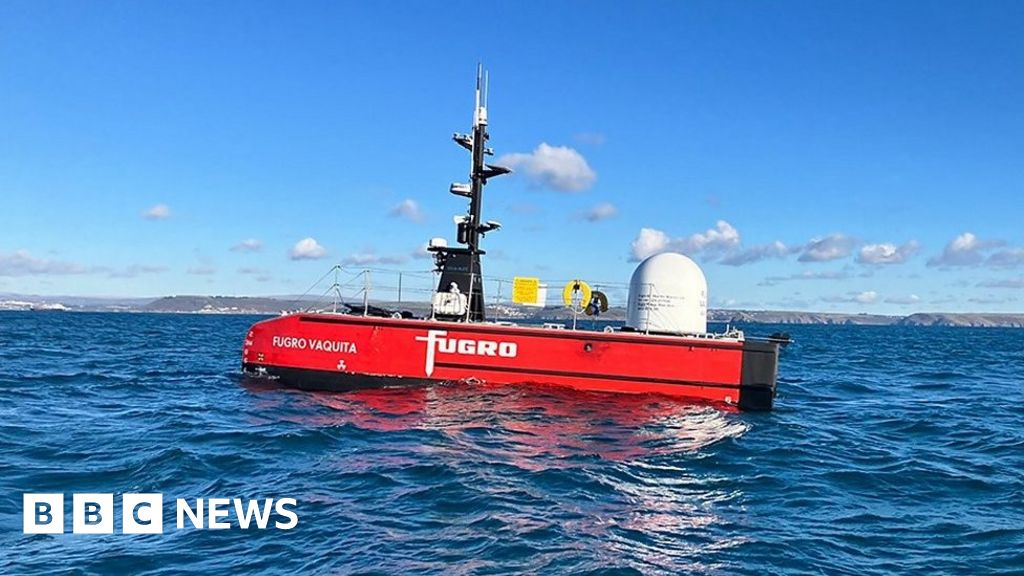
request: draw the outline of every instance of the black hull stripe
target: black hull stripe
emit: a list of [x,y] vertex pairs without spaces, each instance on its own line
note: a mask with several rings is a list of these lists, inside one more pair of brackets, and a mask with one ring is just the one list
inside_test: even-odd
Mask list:
[[[367,389],[395,388],[412,387],[431,384],[435,381],[424,378],[364,374],[277,366],[267,364],[245,363],[242,371],[248,376],[259,378],[273,377],[279,378],[281,383],[291,387],[309,390],[348,391]],[[260,373],[261,367],[266,373]]]
[[[242,370],[246,375],[260,379],[270,377],[275,379],[284,386],[312,391],[323,391],[346,392],[364,389],[380,389],[424,386],[445,381],[441,379],[435,379],[337,372],[333,371],[286,367],[263,364],[245,363]],[[663,381],[667,383],[693,388],[704,387],[736,389],[738,393],[737,404],[741,410],[765,411],[771,410],[774,396],[774,388],[743,385],[737,386],[703,383],[687,383],[676,381]],[[565,385],[551,382],[537,382],[541,385]],[[528,380],[518,383],[523,385],[531,383]],[[259,374],[260,368],[264,369],[265,373]],[[658,380],[646,380],[653,383]],[[621,393],[629,393],[624,389]],[[613,378],[626,380],[620,377]]]

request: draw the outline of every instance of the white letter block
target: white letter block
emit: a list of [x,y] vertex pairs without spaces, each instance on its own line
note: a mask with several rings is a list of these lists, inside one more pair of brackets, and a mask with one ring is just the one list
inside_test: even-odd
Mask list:
[[83,534],[112,534],[114,513],[113,494],[86,493],[86,494],[73,494],[73,506],[72,510],[73,526],[73,532]]
[[163,533],[162,521],[163,517],[163,498],[161,493],[146,493],[142,494],[123,494],[122,501],[123,534],[158,534]]
[[63,518],[64,504],[63,494],[24,493],[23,498],[23,533],[28,534],[60,534],[64,532],[64,522]]

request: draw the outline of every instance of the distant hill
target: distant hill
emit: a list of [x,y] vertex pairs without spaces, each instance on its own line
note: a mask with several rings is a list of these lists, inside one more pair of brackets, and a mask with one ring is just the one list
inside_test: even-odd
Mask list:
[[708,321],[737,324],[748,323],[797,324],[832,324],[855,325],[891,325],[898,324],[903,317],[870,314],[826,313],[789,311],[715,310],[709,310]]
[[1010,314],[956,313],[916,313],[899,320],[898,324],[906,326],[960,326],[983,327],[1007,327],[1024,328],[1024,314]]
[[155,300],[141,307],[141,311],[152,312],[249,314],[277,314],[289,308],[290,303],[279,299],[264,297],[201,296],[194,295],[170,296]]
[[[118,299],[28,296],[13,294],[0,294],[0,309],[27,310],[38,304],[58,305],[62,304],[72,311],[102,311],[223,314],[277,314],[311,309],[332,310],[334,304],[314,299],[288,296],[278,297],[254,297],[183,295],[151,299]],[[1024,328],[1024,313],[917,313],[907,316],[789,311],[742,310],[713,309],[708,312],[708,321],[715,323],[746,324],[770,323],[775,324],[869,325],[1001,327]],[[502,304],[488,306],[488,315],[495,319],[571,322],[573,313],[563,306],[529,307]],[[395,311],[407,311],[420,318],[429,314],[428,304],[424,302],[375,302],[371,305]],[[625,321],[625,307],[613,307],[598,317],[599,321]],[[356,311],[360,308],[361,302],[350,302]],[[590,321],[595,319],[581,314],[580,320]],[[345,305],[338,305],[338,311],[347,311]]]

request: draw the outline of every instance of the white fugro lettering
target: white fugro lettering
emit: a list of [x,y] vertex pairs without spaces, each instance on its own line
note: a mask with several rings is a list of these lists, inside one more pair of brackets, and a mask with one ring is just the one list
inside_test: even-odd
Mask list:
[[437,353],[482,356],[492,356],[512,358],[517,356],[518,351],[516,342],[501,342],[486,340],[447,338],[447,331],[441,330],[428,330],[427,335],[414,337],[416,341],[426,342],[425,372],[428,377],[433,373]]

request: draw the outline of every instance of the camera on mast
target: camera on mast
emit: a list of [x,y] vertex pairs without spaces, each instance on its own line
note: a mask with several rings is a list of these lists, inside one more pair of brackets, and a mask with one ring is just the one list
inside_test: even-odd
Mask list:
[[452,183],[450,186],[450,193],[461,196],[467,197],[471,197],[472,193],[470,184],[462,183]]
[[452,137],[455,142],[464,148],[468,150],[472,150],[473,143],[473,139],[471,135],[459,133],[454,133]]

